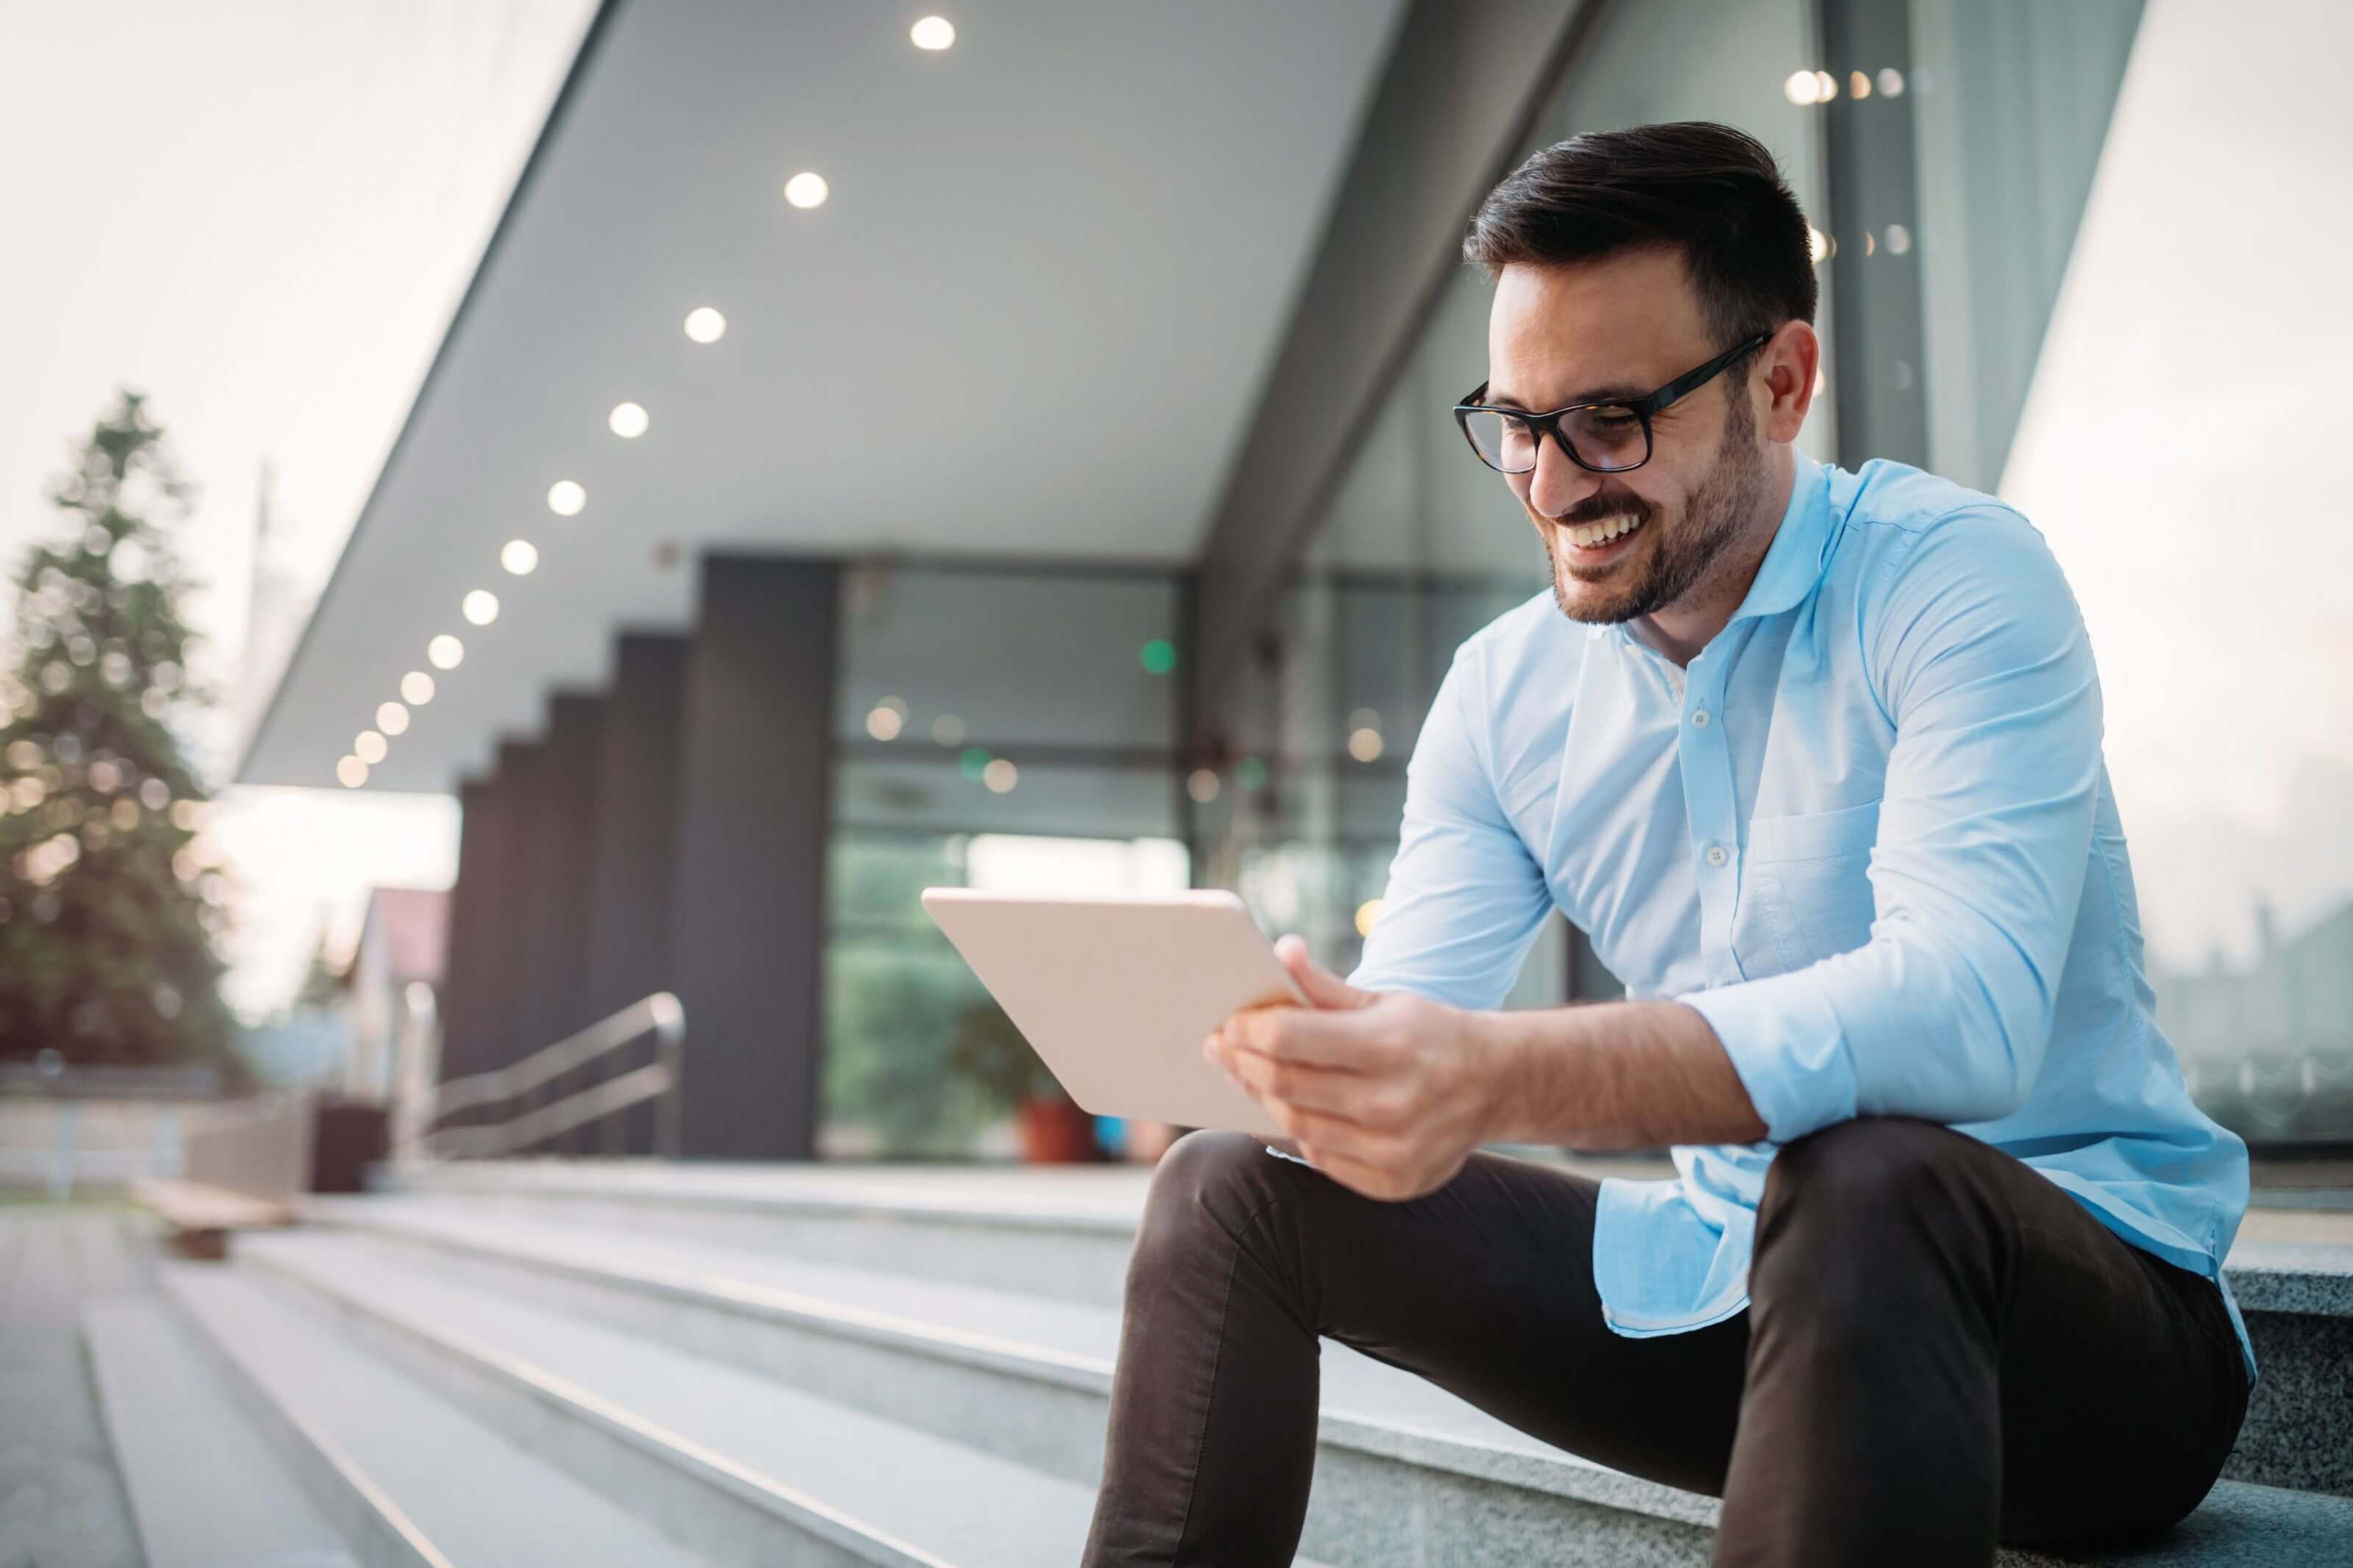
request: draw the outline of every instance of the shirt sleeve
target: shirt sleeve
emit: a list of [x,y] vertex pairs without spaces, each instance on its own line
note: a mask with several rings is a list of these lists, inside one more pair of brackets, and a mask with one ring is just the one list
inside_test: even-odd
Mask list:
[[1504,812],[1492,776],[1484,722],[1490,710],[1483,689],[1484,662],[1476,638],[1458,648],[1409,757],[1399,845],[1389,868],[1380,911],[1348,984],[1373,990],[1400,990],[1465,1008],[1493,1008],[1507,994],[1552,900],[1544,872]]
[[1875,696],[1895,729],[1870,869],[1875,916],[1865,945],[1783,974],[1681,996],[1709,1020],[1776,1143],[1860,1114],[1903,1114],[1948,1123],[1999,1120],[2022,1106],[2041,1069],[2087,867],[2103,769],[2101,692],[2082,616],[2044,540],[2022,517],[2002,509],[1955,515],[1915,534],[1882,574],[1862,629]]

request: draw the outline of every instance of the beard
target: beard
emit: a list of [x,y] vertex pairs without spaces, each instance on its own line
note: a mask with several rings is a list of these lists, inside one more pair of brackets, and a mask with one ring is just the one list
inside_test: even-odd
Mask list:
[[[1556,604],[1569,619],[1596,624],[1619,624],[1673,605],[1704,582],[1747,522],[1769,499],[1769,478],[1764,458],[1755,445],[1755,416],[1746,397],[1735,389],[1715,457],[1671,529],[1660,526],[1658,507],[1639,496],[1599,493],[1545,524],[1544,542]],[[1560,528],[1632,516],[1654,537],[1639,561],[1617,561],[1588,576],[1566,554],[1575,547],[1558,542]],[[1573,577],[1587,592],[1573,601],[1567,580]]]

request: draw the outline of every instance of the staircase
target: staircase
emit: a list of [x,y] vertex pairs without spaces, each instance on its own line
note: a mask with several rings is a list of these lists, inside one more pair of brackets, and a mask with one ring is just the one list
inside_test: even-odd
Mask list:
[[[822,1563],[1028,1568],[1076,1560],[1098,1472],[1124,1261],[1144,1192],[1140,1172],[913,1172],[518,1161],[405,1168],[388,1193],[314,1203],[306,1228],[240,1237],[227,1265],[164,1265],[156,1301],[92,1303],[84,1337],[142,1537],[152,1543],[204,1524],[205,1562],[448,1565]],[[1411,1376],[1327,1344],[1318,1468],[1301,1560],[1367,1568],[1461,1564],[1705,1564],[1718,1505],[1550,1450]],[[2353,1563],[2353,1248],[2273,1247],[2233,1255],[2233,1280],[2265,1370],[2230,1479],[2164,1541],[2127,1552],[2079,1555],[2004,1550],[2002,1563]],[[225,1518],[275,1532],[243,1548],[220,1534]],[[195,1438],[189,1411],[212,1412],[216,1437]]]

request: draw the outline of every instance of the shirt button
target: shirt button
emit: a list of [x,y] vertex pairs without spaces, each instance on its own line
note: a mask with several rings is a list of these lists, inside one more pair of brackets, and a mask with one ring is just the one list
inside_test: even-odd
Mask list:
[[1691,723],[1696,728],[1705,728],[1710,721],[1710,716],[1707,710],[1703,709],[1694,710],[1691,717]]
[[1705,852],[1705,858],[1711,867],[1722,867],[1726,863],[1727,858],[1725,850],[1719,845],[1710,845]]

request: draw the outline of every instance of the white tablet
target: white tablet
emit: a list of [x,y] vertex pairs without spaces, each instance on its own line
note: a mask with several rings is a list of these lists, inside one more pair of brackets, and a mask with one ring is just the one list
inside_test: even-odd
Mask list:
[[1201,890],[1166,895],[1048,896],[931,887],[921,902],[1076,1103],[1088,1112],[1282,1137],[1271,1117],[1200,1054],[1201,1041],[1234,1011],[1270,1001],[1307,1002],[1238,896],[1225,890]]

